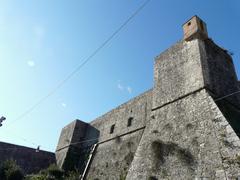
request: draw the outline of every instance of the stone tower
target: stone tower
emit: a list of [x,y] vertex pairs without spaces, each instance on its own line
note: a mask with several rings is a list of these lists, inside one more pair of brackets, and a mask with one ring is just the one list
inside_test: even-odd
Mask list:
[[[154,68],[154,88],[111,111],[91,122],[88,126],[101,133],[88,133],[88,129],[84,130],[85,134],[84,139],[94,139],[98,146],[87,171],[85,179],[119,179],[124,178],[128,180],[184,179],[235,179],[240,177],[240,141],[238,135],[240,131],[239,95],[235,92],[239,91],[238,83],[232,59],[228,52],[214,43],[208,36],[206,24],[198,17],[194,16],[183,25],[184,35],[183,39],[156,57]],[[59,164],[68,161],[67,156],[57,156]],[[65,135],[61,135],[60,144],[68,144],[61,138]],[[75,139],[73,144],[82,140]],[[66,129],[61,133],[66,135]],[[56,154],[63,150],[61,148]]]

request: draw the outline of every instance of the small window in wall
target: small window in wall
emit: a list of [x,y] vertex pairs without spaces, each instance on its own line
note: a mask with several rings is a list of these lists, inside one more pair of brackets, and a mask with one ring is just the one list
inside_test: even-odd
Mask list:
[[132,125],[133,117],[130,117],[128,120],[127,126],[130,127]]
[[110,129],[110,134],[112,134],[114,132],[115,124],[113,124]]
[[203,21],[200,21],[200,26],[201,30],[205,30],[204,29]]

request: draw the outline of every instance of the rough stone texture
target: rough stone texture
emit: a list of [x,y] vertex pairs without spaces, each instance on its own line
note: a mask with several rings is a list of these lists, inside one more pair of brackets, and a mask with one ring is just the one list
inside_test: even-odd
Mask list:
[[107,180],[118,180],[122,178],[126,177],[129,167],[133,159],[135,152],[137,148],[143,132],[143,130],[139,130],[139,131],[123,136],[114,139],[98,145],[97,151],[92,162],[91,167],[88,173],[88,175],[86,179],[90,180],[94,180],[96,178]]
[[39,152],[36,152],[36,149],[16,145],[3,142],[0,142],[0,163],[11,159],[16,161],[16,162],[21,168],[25,174],[29,174],[38,172],[39,170],[47,168],[50,164],[55,164],[55,155],[54,153],[40,150]]
[[200,39],[207,39],[208,37],[207,29],[206,24],[206,23],[201,20],[198,16],[194,16],[183,25],[184,36],[184,40],[189,41],[197,38]]
[[[218,179],[217,176],[221,179],[238,177],[240,171],[239,164],[239,139],[234,132],[212,99],[205,90],[202,90],[165,106],[153,112],[154,118],[150,121],[145,130],[128,174],[127,179],[132,180],[146,179],[151,177],[155,177],[159,179],[173,179],[179,177],[176,179],[196,179],[194,178]],[[226,152],[226,157],[224,155]]]
[[[205,86],[213,93],[214,97],[218,98],[219,97],[230,94],[239,90],[237,77],[231,56],[227,53],[227,51],[221,48],[215,44],[212,40],[209,39],[204,41],[199,40],[199,45],[203,70]],[[239,107],[239,94],[237,94],[224,99]]]
[[164,52],[159,56],[155,59],[154,74],[154,78],[155,84],[154,82],[153,97],[153,105],[152,110],[179,98],[185,95],[193,92],[203,87],[204,87],[203,73],[202,72],[199,44],[199,40],[196,40],[191,41],[187,42],[185,41],[181,41],[176,44]]
[[[151,109],[151,100],[152,90],[150,90],[126,103],[98,118],[89,124],[100,130],[99,143],[97,150],[88,173],[87,179],[93,179],[97,177],[101,179],[117,180],[126,176],[128,168],[132,161],[135,152],[141,138],[142,133],[148,120],[150,119]],[[114,132],[110,135],[110,129],[113,124],[115,124]],[[132,124],[128,128],[128,119],[132,117]]]
[[227,101],[226,100],[222,100],[222,101],[217,102],[217,104],[219,108],[223,114],[226,119],[228,119],[229,124],[230,124],[238,136],[240,137],[240,125],[239,121],[240,117],[239,109],[237,108],[233,105]]
[[[57,163],[59,167],[66,170],[78,168],[82,171],[83,168],[81,164],[84,163],[85,159],[84,152],[86,152],[90,151],[91,146],[97,142],[97,139],[99,135],[99,131],[88,124],[83,122],[79,120],[76,120],[71,123],[62,129],[58,144],[56,151],[56,155]],[[85,141],[89,139],[94,139],[90,141]]]
[[[218,98],[239,90],[238,83],[232,60],[226,51],[216,45],[209,39],[195,39],[190,41],[180,41],[156,58],[154,69],[154,88],[122,105],[91,122],[88,126],[99,130],[98,146],[89,168],[87,179],[93,180],[100,179],[125,179],[129,180],[164,179],[235,179],[240,177],[240,142],[237,134],[240,134],[239,111],[239,97],[236,95],[222,99]],[[86,133],[84,137],[87,140],[91,140],[91,136]],[[132,125],[128,127],[128,121],[130,117],[132,120]],[[114,125],[114,131],[110,133],[112,125]],[[88,152],[80,154],[82,157]]]
[[[153,90],[150,90],[120,106],[113,110],[98,118],[90,123],[91,125],[100,131],[100,133],[99,142],[107,140],[115,137],[129,132],[142,127],[145,126],[146,122],[149,118],[146,118],[150,116],[152,97],[151,99],[152,91]],[[132,123],[133,124],[129,127],[127,126],[128,120],[129,118],[133,118]],[[115,124],[114,132],[111,135],[110,132],[111,126],[113,125]]]
[[[156,58],[154,69],[154,80],[155,80],[153,92],[153,109],[157,108],[163,105],[204,87],[210,90],[216,98],[235,92],[239,90],[237,78],[233,63],[230,55],[223,49],[217,46],[211,39],[203,40],[196,39],[188,42],[182,40],[164,52]],[[239,95],[237,94],[226,99],[239,107]]]

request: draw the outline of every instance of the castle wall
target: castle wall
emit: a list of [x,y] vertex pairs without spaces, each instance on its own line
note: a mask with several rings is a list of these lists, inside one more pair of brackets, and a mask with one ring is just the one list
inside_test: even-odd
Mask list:
[[[100,179],[108,179],[117,180],[126,176],[127,172],[139,143],[146,124],[150,118],[151,110],[151,100],[152,91],[150,90],[124,104],[91,122],[92,126],[100,130],[99,143],[98,147],[93,160],[89,169],[88,175],[86,179],[94,179],[97,177]],[[115,124],[114,132],[110,135],[110,129],[113,124]],[[129,118],[132,118],[132,122],[131,126],[127,126]]]
[[199,44],[199,40],[195,39],[197,40],[187,41],[181,41],[177,43],[162,53],[156,58],[154,68],[154,78],[153,101],[153,105],[152,109],[158,108],[165,104],[184,96],[197,90],[204,87],[204,81],[203,77],[201,60]]
[[239,124],[240,116],[239,109],[237,108],[233,105],[227,101],[220,101],[218,102],[217,103],[218,107],[226,118],[238,136],[240,137],[240,122]]
[[137,180],[151,178],[164,179],[193,179],[197,178],[216,179],[227,179],[227,177],[231,179],[237,178],[240,174],[240,169],[238,164],[240,159],[239,153],[240,147],[240,143],[239,139],[211,97],[205,90],[201,90],[190,95],[184,98],[167,105],[153,112],[154,117],[146,127],[127,176],[127,180]]
[[56,154],[57,163],[59,167],[66,170],[70,170],[78,168],[81,173],[83,170],[83,164],[86,160],[86,155],[90,150],[92,145],[96,143],[98,140],[99,134],[99,130],[98,130],[86,123],[79,120],[76,120],[71,123],[63,128],[61,133],[55,154]]
[[143,129],[114,139],[98,145],[96,153],[92,162],[89,170],[86,179],[91,180],[99,179],[100,180],[106,180],[104,179],[115,180],[124,179],[124,177],[126,177],[129,167],[133,159],[134,155],[139,143],[142,136],[143,130]]
[[[233,62],[231,57],[227,52],[227,51],[221,48],[215,44],[212,40],[208,39],[204,41],[199,40],[199,45],[203,70],[204,79],[205,85],[213,94],[212,95],[216,98],[218,98],[235,92],[239,90],[237,77],[236,74]],[[240,103],[239,95],[237,94],[224,99],[239,107],[239,101]]]
[[[141,95],[123,104],[102,116],[91,122],[90,124],[94,127],[100,131],[99,142],[104,141],[129,132],[143,127],[145,126],[148,119],[147,117],[149,117],[151,112],[152,94],[152,90],[149,90]],[[128,127],[128,119],[132,117],[132,122],[131,126]],[[114,127],[114,131],[111,135],[110,130],[112,125],[116,125]]]
[[55,164],[55,155],[54,153],[40,150],[39,152],[36,152],[36,149],[16,145],[3,142],[0,142],[0,163],[11,159],[16,161],[16,162],[21,168],[25,174],[35,173],[41,170],[46,168],[51,164]]
[[[88,125],[89,124],[76,120],[71,123],[63,128],[59,140],[56,151],[56,157],[59,167],[65,169],[66,166],[69,166],[70,163],[73,164],[72,162],[72,158],[67,156],[69,156],[69,151],[71,150],[72,152],[70,144],[76,142],[81,140],[79,139],[83,139]],[[76,158],[74,158],[78,161],[80,159]],[[68,167],[71,168],[73,167]],[[76,164],[75,162],[74,164]]]
[[[153,89],[133,99],[100,117],[90,123],[91,127],[99,130],[98,145],[89,168],[87,179],[117,179],[137,180],[176,179],[235,179],[240,177],[240,140],[236,133],[240,133],[239,119],[240,115],[239,110],[239,99],[238,95],[228,97],[223,100],[218,98],[232,93],[238,91],[239,87],[233,63],[231,58],[226,51],[218,46],[211,40],[206,37],[198,36],[201,31],[201,26],[198,31],[190,33],[191,38],[186,41],[180,41],[162,53],[156,58],[154,68],[154,85]],[[198,27],[199,23],[191,24],[187,23],[188,28],[184,31],[192,30],[193,25]],[[86,131],[85,138],[90,140],[92,136]],[[129,118],[131,122],[129,127]],[[200,22],[198,17],[196,20]]]

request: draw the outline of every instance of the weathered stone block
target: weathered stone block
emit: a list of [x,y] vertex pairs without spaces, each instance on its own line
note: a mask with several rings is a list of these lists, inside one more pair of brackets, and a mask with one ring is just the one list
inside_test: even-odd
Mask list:
[[56,158],[58,166],[63,169],[68,170],[72,170],[76,168],[80,168],[79,165],[83,164],[86,159],[86,154],[93,144],[95,144],[98,140],[99,135],[99,131],[93,127],[86,123],[79,120],[76,120],[71,123],[62,129],[62,130],[57,147],[56,152]]
[[199,48],[199,40],[194,40],[189,42],[181,41],[176,44],[158,56],[155,61],[154,70],[154,79],[153,100],[153,104],[152,109],[158,108],[165,104],[184,96],[197,90],[204,87],[204,82],[202,70],[200,49]]

